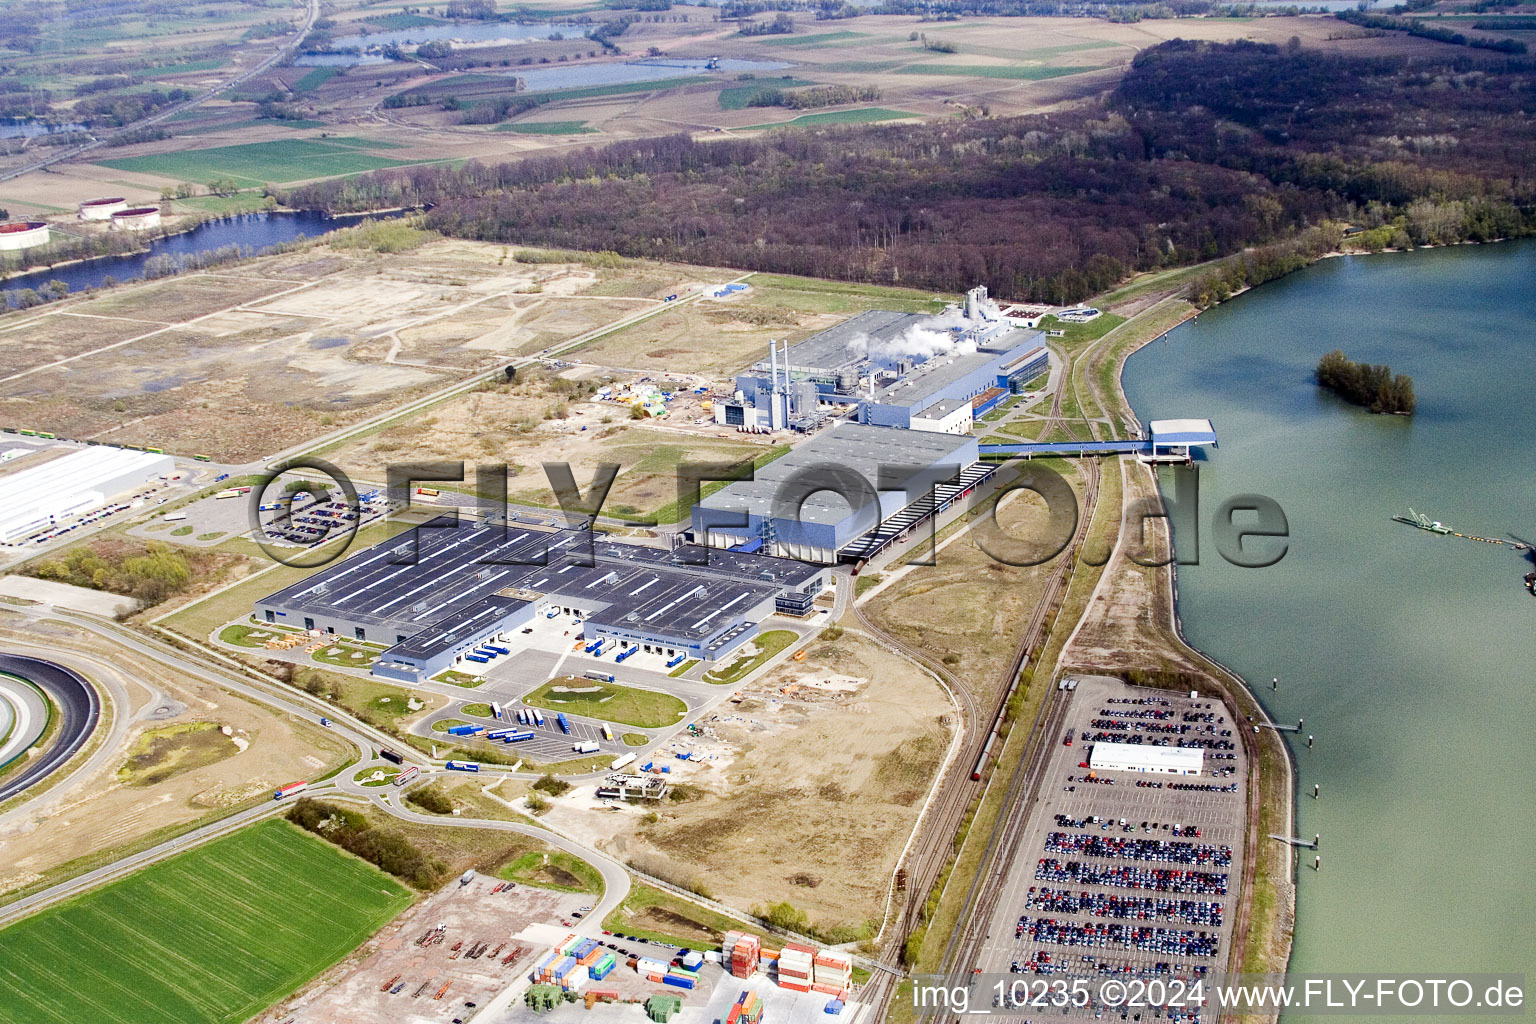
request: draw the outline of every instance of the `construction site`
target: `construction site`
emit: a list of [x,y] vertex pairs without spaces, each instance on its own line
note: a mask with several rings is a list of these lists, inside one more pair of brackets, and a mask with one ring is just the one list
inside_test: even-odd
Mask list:
[[391,923],[362,949],[295,998],[277,1006],[258,1019],[264,1022],[384,1024],[406,1020],[446,1022],[473,1014],[467,1004],[485,1004],[527,973],[542,945],[520,935],[533,926],[566,919],[592,897],[508,882],[472,873],[466,882],[454,881]]

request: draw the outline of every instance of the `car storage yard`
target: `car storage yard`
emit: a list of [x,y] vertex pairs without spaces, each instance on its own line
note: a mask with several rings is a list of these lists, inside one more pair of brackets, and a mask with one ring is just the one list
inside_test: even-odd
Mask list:
[[[1239,906],[1245,835],[1246,758],[1232,713],[1214,696],[1130,686],[1106,677],[1079,677],[1078,687],[1060,696],[1069,697],[1061,733],[1047,738],[1052,748],[1037,803],[1032,809],[976,966],[988,974],[1015,974],[1022,981],[1150,977],[1192,979],[1225,967]],[[1200,742],[1205,763],[1198,777],[1085,768],[1096,742]],[[1088,1007],[1075,1012],[1091,1018],[1100,1008]],[[1069,729],[1074,743],[1064,744]]]

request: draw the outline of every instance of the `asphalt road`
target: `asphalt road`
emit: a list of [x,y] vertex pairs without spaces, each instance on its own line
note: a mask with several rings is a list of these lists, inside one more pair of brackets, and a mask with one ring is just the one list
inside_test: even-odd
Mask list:
[[0,785],[0,802],[17,795],[63,766],[86,742],[100,719],[101,703],[95,688],[81,675],[69,668],[46,660],[13,654],[0,653],[0,671],[25,679],[44,691],[54,704],[59,716],[57,739],[43,754],[33,759],[10,779]]

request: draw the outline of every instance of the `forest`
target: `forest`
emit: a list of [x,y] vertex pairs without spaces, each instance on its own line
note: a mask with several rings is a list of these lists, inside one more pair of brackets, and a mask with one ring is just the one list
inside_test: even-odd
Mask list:
[[1340,350],[1335,350],[1322,357],[1314,371],[1318,385],[1334,392],[1351,403],[1365,407],[1374,413],[1411,415],[1416,407],[1416,398],[1411,378],[1403,374],[1393,375],[1389,366],[1353,362]]
[[[426,226],[450,236],[677,260],[693,263],[956,291],[984,282],[998,296],[1056,303],[1077,302],[1138,272],[1282,246],[1327,223],[1396,231],[1411,245],[1536,233],[1536,122],[1526,112],[1536,85],[1536,61],[1451,47],[1435,58],[1346,56],[1253,43],[1216,44],[1174,41],[1140,53],[1119,87],[1097,104],[1053,114],[896,126],[845,126],[704,141],[682,136],[633,141],[504,163],[409,168],[302,186],[280,197],[291,205],[335,213],[401,206],[427,206]],[[1267,262],[1272,269],[1303,256],[1293,250]]]

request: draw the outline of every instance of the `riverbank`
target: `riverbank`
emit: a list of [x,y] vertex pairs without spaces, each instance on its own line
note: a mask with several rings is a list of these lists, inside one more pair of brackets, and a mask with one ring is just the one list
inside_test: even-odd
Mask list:
[[[1186,323],[1163,345],[1147,347],[1124,369],[1124,391],[1144,416],[1207,415],[1222,429],[1222,447],[1201,472],[1202,507],[1245,492],[1271,495],[1284,506],[1291,539],[1284,559],[1257,574],[1214,555],[1178,569],[1176,596],[1180,626],[1191,645],[1250,679],[1279,677],[1278,690],[1258,690],[1272,720],[1305,722],[1318,741],[1287,745],[1299,777],[1295,835],[1326,840],[1328,871],[1299,872],[1293,971],[1519,970],[1531,937],[1532,895],[1506,883],[1507,865],[1522,855],[1515,821],[1528,820],[1535,785],[1531,766],[1517,760],[1490,772],[1467,770],[1466,751],[1518,746],[1533,701],[1525,680],[1530,597],[1516,585],[1531,564],[1506,548],[1449,542],[1390,522],[1409,505],[1482,536],[1528,533],[1529,453],[1536,440],[1536,418],[1524,376],[1508,370],[1527,363],[1536,241],[1439,247],[1363,260],[1325,259]],[[1374,416],[1320,394],[1311,376],[1317,352],[1337,347],[1412,374],[1423,395],[1415,418]],[[1305,347],[1294,344],[1300,324],[1309,336]]]
[[[158,234],[130,252],[56,261],[0,279],[0,290],[11,293],[12,306],[24,308],[57,298],[49,289],[54,280],[62,281],[76,294],[144,278],[159,278],[277,251],[276,247],[305,238],[315,238],[370,218],[395,218],[412,212],[402,207],[333,217],[316,211],[288,208],[241,213],[212,214],[178,229]],[[33,300],[20,301],[18,297],[28,288],[36,294]]]
[[[1229,965],[1233,971],[1283,973],[1290,959],[1296,911],[1295,869],[1290,848],[1267,838],[1270,833],[1293,835],[1296,768],[1289,748],[1275,731],[1237,729],[1249,751],[1248,828],[1242,890]],[[1176,564],[1152,568],[1130,566],[1121,551],[1106,572],[1105,606],[1135,594],[1148,582],[1153,583],[1148,619],[1133,642],[1108,644],[1121,650],[1144,648],[1143,654],[1165,672],[1171,664],[1192,667],[1221,693],[1236,722],[1269,720],[1246,679],[1187,640],[1179,612]],[[1164,275],[1164,294],[1073,357],[1072,387],[1087,392],[1111,427],[1120,422],[1142,426],[1123,388],[1123,372],[1128,358],[1181,325],[1197,318],[1201,312],[1183,296],[1192,267]],[[1153,468],[1128,459],[1125,467],[1135,486],[1127,486],[1121,504],[1127,516],[1137,495],[1156,496],[1159,487]],[[1145,301],[1148,289],[1158,294],[1157,278],[1138,284],[1134,280],[1094,302],[1103,309],[1115,306],[1117,294]],[[1171,553],[1173,543],[1163,519],[1154,528],[1160,549]]]

